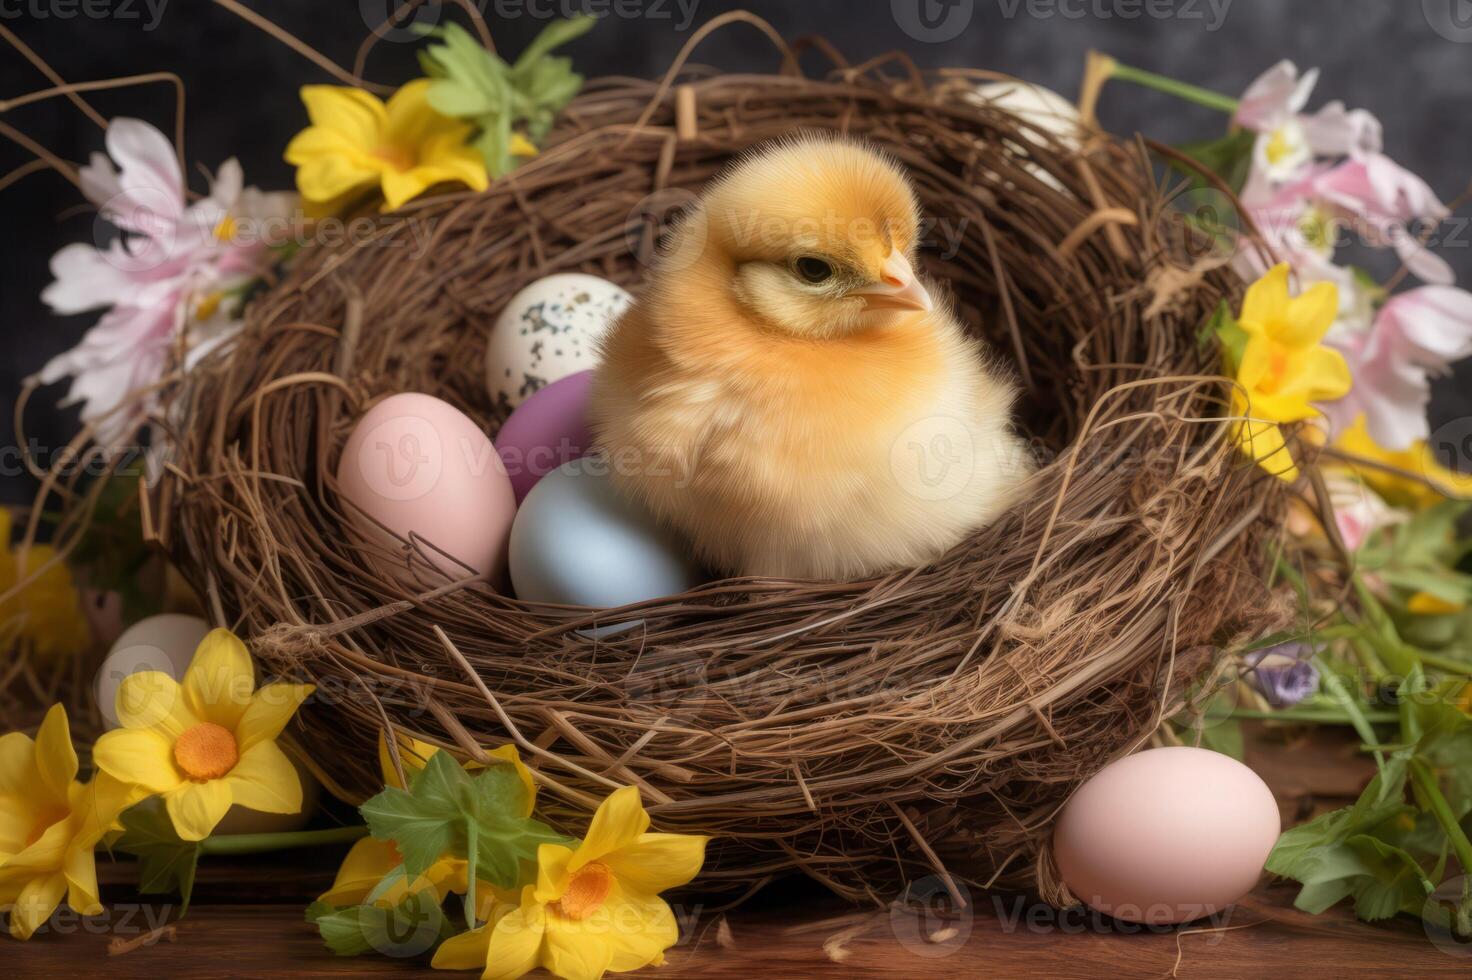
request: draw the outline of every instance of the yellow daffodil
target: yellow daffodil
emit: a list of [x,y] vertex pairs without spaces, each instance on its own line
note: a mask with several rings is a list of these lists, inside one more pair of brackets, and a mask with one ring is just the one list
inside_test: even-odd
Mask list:
[[480,153],[466,144],[473,127],[435,112],[426,100],[430,79],[419,79],[403,85],[385,103],[372,94],[357,88],[311,85],[301,88],[311,125],[296,136],[287,147],[284,159],[297,167],[297,187],[304,200],[319,206],[334,204],[377,185],[383,191],[385,211],[397,208],[436,184],[454,182],[483,191],[488,185],[486,166]]
[[[1418,440],[1405,449],[1397,451],[1388,450],[1379,445],[1369,433],[1365,416],[1361,413],[1351,427],[1339,434],[1334,445],[1345,453],[1412,474],[1411,478],[1371,466],[1352,466],[1356,473],[1391,503],[1416,509],[1423,509],[1445,500],[1449,496],[1472,498],[1472,476],[1455,472],[1441,465],[1426,442]],[[1446,492],[1440,492],[1413,476],[1424,476]]]
[[93,750],[97,768],[118,780],[162,796],[176,832],[186,841],[202,840],[210,834],[232,805],[268,813],[289,814],[301,812],[302,788],[297,771],[275,741],[303,701],[315,690],[312,685],[277,682],[255,690],[253,663],[243,643],[226,629],[215,629],[202,640],[181,684],[157,670],[133,674],[122,681],[117,694],[117,715],[123,727],[102,735]]
[[1331,283],[1318,283],[1296,298],[1289,295],[1287,264],[1279,264],[1247,290],[1238,324],[1248,336],[1241,357],[1233,397],[1233,415],[1244,419],[1236,425],[1236,438],[1243,451],[1265,469],[1291,481],[1297,477],[1298,471],[1287,449],[1279,424],[1306,420],[1318,414],[1314,403],[1343,397],[1351,387],[1351,375],[1342,355],[1320,343],[1338,313],[1338,289]]
[[703,864],[707,837],[648,832],[650,821],[635,787],[624,787],[608,797],[595,814],[585,840],[575,849],[547,844],[539,847],[537,884],[524,886],[517,908],[501,908],[493,922],[444,942],[434,957],[433,967],[444,969],[482,969],[483,980],[513,980],[540,966],[566,980],[595,980],[606,972],[625,972],[663,963],[664,952],[678,940],[678,928],[671,909],[658,893],[691,882]]
[[10,935],[25,941],[48,919],[64,898],[81,915],[95,915],[101,913],[94,850],[101,837],[113,828],[120,812],[139,798],[133,790],[102,774],[87,785],[77,781],[78,764],[64,708],[58,704],[49,710],[34,740],[19,732],[0,737],[0,910],[8,911]]
[[[390,907],[397,906],[406,896],[433,888],[441,900],[451,894],[465,893],[468,887],[468,865],[465,859],[443,857],[412,882],[402,874],[386,887],[379,887],[402,866],[403,860],[395,843],[368,837],[356,842],[345,858],[329,891],[320,896],[320,900],[335,907],[365,904],[376,891],[375,902]],[[487,753],[498,764],[511,764],[527,790],[522,816],[530,816],[535,805],[536,786],[514,745],[507,744]],[[432,755],[440,749],[425,742],[399,734],[396,738],[401,763],[407,772],[422,770]],[[477,879],[477,902],[479,918],[489,920],[495,916],[496,903],[515,902],[515,896]],[[379,759],[385,785],[404,789],[391,759],[385,738],[379,736]],[[484,767],[474,761],[465,763],[467,771]]]
[[55,549],[45,545],[32,545],[23,556],[8,550],[12,529],[12,517],[8,510],[0,509],[0,580],[0,595],[8,593],[23,581],[28,584],[0,603],[0,643],[26,642],[39,657],[46,659],[75,656],[86,650],[91,638],[78,593],[67,565],[58,559]]

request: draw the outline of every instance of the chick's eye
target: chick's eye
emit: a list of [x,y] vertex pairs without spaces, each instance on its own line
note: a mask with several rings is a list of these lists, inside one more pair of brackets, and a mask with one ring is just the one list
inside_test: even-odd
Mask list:
[[803,256],[796,261],[795,268],[799,276],[808,282],[814,284],[821,283],[831,278],[833,274],[833,270],[830,264],[823,260],[812,256]]

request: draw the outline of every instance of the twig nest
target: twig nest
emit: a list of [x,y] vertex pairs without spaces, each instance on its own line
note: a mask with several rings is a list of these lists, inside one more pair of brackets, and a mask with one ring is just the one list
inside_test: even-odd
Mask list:
[[[1189,266],[1141,143],[1092,137],[1084,150],[1046,138],[995,103],[970,104],[918,77],[845,73],[817,81],[790,75],[695,76],[682,88],[687,139],[679,139],[673,90],[618,78],[592,82],[568,109],[545,152],[484,192],[435,197],[388,216],[370,241],[309,248],[286,278],[253,304],[239,339],[209,356],[171,399],[183,420],[159,500],[169,513],[165,541],[184,571],[257,646],[266,668],[306,674],[331,696],[301,715],[301,739],[338,783],[366,794],[378,787],[373,745],[383,724],[462,751],[515,741],[540,775],[547,816],[569,824],[614,785],[636,784],[659,829],[715,835],[702,887],[740,889],[800,870],[852,899],[885,898],[929,877],[958,892],[966,879],[1032,882],[1059,896],[1045,848],[1058,807],[1078,782],[1139,742],[1234,631],[1259,624],[1262,571],[1284,490],[1238,457],[1221,417],[1229,401],[1216,350],[1197,339],[1201,323],[1242,285],[1227,268],[1208,269],[1147,315],[1160,269]],[[958,314],[1015,373],[1021,392],[1021,424],[1047,463],[1008,514],[929,565],[862,582],[720,581],[613,612],[524,604],[475,579],[447,580],[425,540],[356,534],[337,472],[345,444],[366,407],[396,392],[423,391],[456,406],[492,436],[510,408],[487,391],[483,365],[509,300],[541,276],[579,272],[635,289],[648,256],[697,192],[739,153],[802,128],[842,130],[885,148],[912,174],[926,215],[925,272],[952,292]],[[388,247],[428,226],[430,250]]]

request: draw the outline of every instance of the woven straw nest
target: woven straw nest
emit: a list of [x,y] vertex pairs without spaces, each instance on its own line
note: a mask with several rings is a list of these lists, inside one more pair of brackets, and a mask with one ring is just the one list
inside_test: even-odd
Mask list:
[[[1055,811],[1080,781],[1147,738],[1233,634],[1260,613],[1262,568],[1282,497],[1279,482],[1244,464],[1228,438],[1229,389],[1199,328],[1223,298],[1236,300],[1242,284],[1217,262],[1195,262],[1143,144],[1094,135],[1080,154],[1002,112],[957,97],[977,75],[923,76],[896,59],[809,79],[795,73],[732,76],[686,71],[674,86],[613,78],[590,83],[568,110],[544,153],[483,193],[432,197],[382,219],[367,241],[309,248],[287,277],[254,303],[239,341],[211,355],[171,397],[173,463],[158,493],[160,533],[180,567],[271,670],[314,679],[323,691],[296,733],[331,781],[352,795],[380,786],[374,742],[385,725],[470,755],[513,740],[538,774],[547,815],[576,829],[611,786],[637,784],[658,828],[716,835],[702,887],[734,891],[800,870],[851,899],[886,899],[918,880],[1027,883],[1064,902],[1045,847]],[[391,553],[353,530],[335,488],[336,461],[355,419],[379,398],[412,390],[448,399],[493,432],[500,420],[485,391],[481,366],[489,329],[508,297],[537,276],[586,271],[634,288],[667,220],[738,153],[800,127],[846,131],[889,149],[909,168],[928,216],[965,230],[958,255],[921,254],[930,274],[953,291],[963,318],[1016,367],[1023,391],[1021,424],[1047,462],[1016,508],[932,565],[857,583],[727,580],[616,613],[527,606],[481,582],[437,579],[420,540]],[[419,594],[373,570],[370,551],[422,577]],[[634,618],[642,627],[593,640],[579,628]]]

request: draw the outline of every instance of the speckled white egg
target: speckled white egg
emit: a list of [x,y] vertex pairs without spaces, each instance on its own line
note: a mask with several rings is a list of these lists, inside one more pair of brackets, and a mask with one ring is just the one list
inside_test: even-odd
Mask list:
[[631,294],[607,280],[587,274],[565,273],[541,278],[519,291],[505,306],[489,337],[486,359],[487,388],[492,401],[505,412],[514,409],[539,388],[575,373],[593,368],[597,360],[596,344],[608,327],[631,303]]

